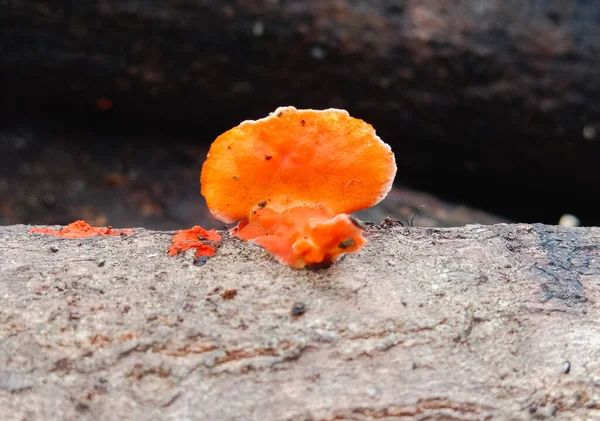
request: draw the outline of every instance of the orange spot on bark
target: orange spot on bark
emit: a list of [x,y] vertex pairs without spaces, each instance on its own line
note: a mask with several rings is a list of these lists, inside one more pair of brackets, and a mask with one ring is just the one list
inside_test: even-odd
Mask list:
[[131,230],[113,230],[111,226],[105,228],[95,227],[82,220],[71,223],[65,227],[55,230],[50,228],[36,227],[30,229],[28,233],[37,233],[65,238],[84,238],[98,236],[131,235],[135,233]]
[[168,255],[173,256],[183,251],[191,249],[196,249],[196,256],[203,256],[210,257],[215,255],[215,247],[202,241],[201,238],[210,241],[217,242],[221,240],[221,236],[215,229],[207,230],[199,226],[195,226],[189,229],[177,231],[172,240],[172,244],[168,250]]

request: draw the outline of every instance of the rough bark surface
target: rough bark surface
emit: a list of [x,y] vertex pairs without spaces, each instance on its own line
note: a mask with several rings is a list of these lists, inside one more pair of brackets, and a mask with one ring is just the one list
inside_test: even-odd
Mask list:
[[[408,420],[591,420],[600,418],[600,305],[600,228],[567,229],[541,225],[474,225],[454,229],[404,228],[390,224],[368,227],[369,243],[359,254],[348,256],[328,269],[316,271],[294,270],[278,264],[253,245],[226,238],[216,256],[201,266],[194,266],[191,255],[166,256],[170,233],[139,230],[134,236],[68,240],[27,233],[28,226],[0,227],[0,420]],[[295,302],[298,315],[290,314]]]
[[[600,6],[589,0],[535,0],[376,0],[372,1],[272,0],[224,1],[220,0],[62,1],[28,1],[4,0],[0,2],[2,96],[5,110],[18,105],[47,112],[70,110],[62,116],[71,124],[82,119],[81,111],[112,106],[111,113],[124,117],[130,125],[138,117],[145,125],[166,119],[209,127],[207,140],[245,119],[262,117],[280,105],[320,108],[330,106],[347,108],[352,114],[368,120],[399,153],[400,176],[423,188],[449,189],[459,184],[464,195],[484,197],[500,206],[508,201],[503,195],[527,191],[530,199],[522,208],[554,206],[559,199],[551,194],[560,189],[572,193],[564,212],[585,212],[599,193],[595,167],[600,157],[600,79],[597,70],[600,65]],[[491,189],[475,193],[468,188],[485,182]]]

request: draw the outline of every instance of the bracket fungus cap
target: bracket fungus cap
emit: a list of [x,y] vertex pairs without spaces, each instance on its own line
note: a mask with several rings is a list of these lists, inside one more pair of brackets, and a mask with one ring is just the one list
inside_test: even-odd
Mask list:
[[332,214],[349,213],[370,207],[380,202],[390,191],[397,170],[394,155],[390,147],[379,138],[371,125],[359,119],[351,117],[347,111],[339,109],[311,110],[288,106],[278,108],[267,117],[254,121],[248,120],[220,135],[212,144],[201,172],[201,193],[205,198],[209,209],[216,218],[227,223],[247,219],[253,210],[267,206],[278,212],[297,206],[310,206],[320,208]]

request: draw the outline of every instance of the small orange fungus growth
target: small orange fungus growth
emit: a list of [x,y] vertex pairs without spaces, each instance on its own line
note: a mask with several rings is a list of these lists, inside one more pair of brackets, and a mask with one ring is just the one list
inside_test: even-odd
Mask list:
[[366,243],[362,230],[349,213],[370,207],[381,201],[391,189],[396,172],[395,157],[390,147],[377,136],[372,126],[361,120],[351,117],[346,110],[299,110],[293,107],[281,107],[267,117],[256,121],[246,121],[219,136],[212,145],[201,172],[201,191],[213,216],[227,223],[241,221],[231,234],[262,246],[284,263],[297,268],[331,263],[344,253],[355,252]]
[[276,257],[282,262],[294,267],[303,267],[307,265],[318,265],[335,261],[340,254],[358,251],[366,242],[362,234],[362,229],[357,226],[349,215],[345,214],[332,215],[325,210],[306,206],[291,208],[280,213],[268,208],[259,209],[252,213],[249,220],[239,224],[233,231],[234,235],[246,240],[250,240],[263,247]]
[[211,241],[217,242],[221,240],[221,235],[214,230],[215,229],[209,231],[199,226],[195,226],[189,229],[177,231],[172,240],[172,245],[169,247],[168,254],[172,256],[189,249],[196,249],[196,256],[203,256],[207,257],[214,256],[215,252],[215,248],[213,245],[207,244],[201,241],[201,238]]
[[39,233],[47,235],[51,235],[64,238],[82,238],[100,236],[131,235],[135,233],[131,230],[114,230],[109,226],[105,228],[94,227],[83,220],[80,220],[69,224],[69,225],[58,230],[48,228],[36,227],[30,229],[29,233]]

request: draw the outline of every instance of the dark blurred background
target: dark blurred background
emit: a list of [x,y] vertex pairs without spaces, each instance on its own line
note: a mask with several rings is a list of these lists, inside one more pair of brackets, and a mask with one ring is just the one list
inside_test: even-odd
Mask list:
[[562,214],[574,213],[584,225],[599,225],[597,169],[600,153],[600,3],[583,0],[331,0],[253,0],[0,1],[0,89],[0,224],[65,224],[80,218],[94,224],[171,229],[197,224],[221,227],[209,214],[199,193],[199,172],[208,147],[217,135],[244,120],[263,117],[282,104],[303,108],[342,108],[374,125],[379,135],[394,148],[399,168],[395,188],[383,204],[359,215],[365,219],[380,220],[388,215],[407,220],[424,204],[414,224],[446,226],[509,221],[557,223]]

